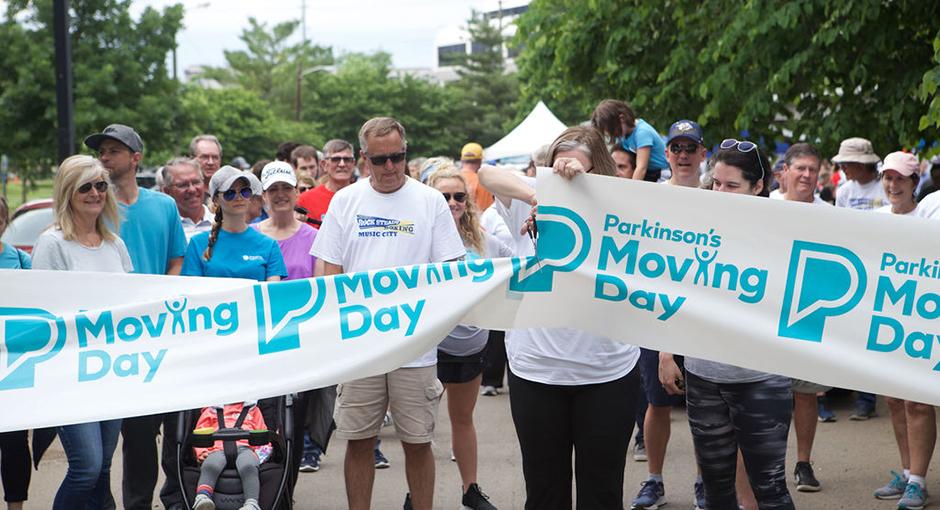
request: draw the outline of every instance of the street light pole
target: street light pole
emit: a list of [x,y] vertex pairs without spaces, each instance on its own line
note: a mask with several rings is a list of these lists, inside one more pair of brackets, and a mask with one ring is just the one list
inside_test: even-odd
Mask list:
[[73,109],[72,75],[70,42],[68,30],[68,0],[54,0],[54,10],[53,29],[55,53],[56,89],[57,112],[58,122],[57,130],[58,144],[58,159],[59,163],[74,153],[75,147]]

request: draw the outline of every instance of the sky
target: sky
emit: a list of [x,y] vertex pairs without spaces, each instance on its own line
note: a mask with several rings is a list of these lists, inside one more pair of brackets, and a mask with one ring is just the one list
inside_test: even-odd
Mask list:
[[[435,63],[435,42],[441,32],[464,24],[473,9],[496,9],[497,0],[306,0],[306,26],[308,39],[315,44],[333,47],[336,55],[344,51],[363,52],[381,50],[391,53],[395,67],[432,67]],[[135,0],[130,11],[135,18],[148,6],[159,9],[180,1],[185,7],[184,29],[178,36],[178,66],[181,75],[191,65],[225,65],[223,50],[245,49],[238,37],[250,16],[271,26],[279,22],[301,18],[302,0]],[[519,4],[507,1],[503,4]],[[296,39],[300,40],[299,28]]]

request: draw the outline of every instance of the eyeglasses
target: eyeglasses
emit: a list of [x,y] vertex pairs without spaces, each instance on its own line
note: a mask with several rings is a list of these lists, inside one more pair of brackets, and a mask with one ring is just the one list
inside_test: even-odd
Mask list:
[[303,193],[311,189],[310,187],[305,186],[301,186],[297,188],[299,193]]
[[759,164],[762,171],[761,180],[763,181],[766,173],[757,145],[749,141],[739,141],[735,139],[724,139],[720,145],[720,149],[726,150],[733,149],[733,148],[742,153],[746,153],[755,152]]
[[85,194],[91,191],[93,187],[97,192],[101,193],[105,193],[109,186],[108,182],[103,180],[92,183],[93,182],[87,182],[77,188],[77,192],[81,194]]
[[329,157],[325,157],[324,160],[327,160],[335,164],[345,163],[350,165],[355,162],[355,158],[347,156],[331,156]]
[[698,151],[699,146],[694,143],[682,144],[674,143],[669,145],[669,149],[673,154],[677,155],[684,151],[687,154],[693,154]]
[[376,166],[384,166],[389,159],[394,164],[400,163],[405,159],[406,155],[406,151],[402,151],[396,153],[372,156],[368,156],[371,163]]
[[225,201],[231,201],[235,200],[238,195],[245,199],[249,199],[252,197],[253,193],[250,187],[245,187],[238,190],[234,190],[230,189],[224,192],[223,192],[222,196]]
[[467,197],[467,193],[463,192],[458,192],[451,194],[452,193],[441,192],[447,202],[448,202],[452,199],[458,203],[464,203]]

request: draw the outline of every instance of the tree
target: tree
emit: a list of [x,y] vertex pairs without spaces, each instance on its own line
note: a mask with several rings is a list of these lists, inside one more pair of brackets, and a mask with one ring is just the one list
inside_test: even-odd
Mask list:
[[556,109],[568,123],[586,119],[597,101],[609,97],[625,99],[644,117],[662,130],[676,119],[691,118],[702,123],[709,141],[743,134],[762,142],[805,140],[818,144],[825,154],[834,154],[840,140],[852,136],[870,137],[880,154],[916,145],[920,138],[937,139],[937,124],[921,123],[930,87],[921,83],[934,62],[935,19],[940,12],[940,4],[906,1],[889,2],[804,0],[787,0],[773,3],[708,0],[696,4],[634,0],[630,2],[554,0],[536,0],[520,19],[518,39],[526,44],[519,61],[523,99],[545,97],[564,106]]

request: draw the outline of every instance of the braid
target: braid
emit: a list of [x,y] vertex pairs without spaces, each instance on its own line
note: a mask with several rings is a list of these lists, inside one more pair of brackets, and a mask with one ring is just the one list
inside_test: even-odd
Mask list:
[[217,240],[219,232],[222,226],[223,216],[222,208],[217,206],[215,214],[214,223],[209,238],[206,250],[203,255],[207,262],[211,259],[213,247]]

